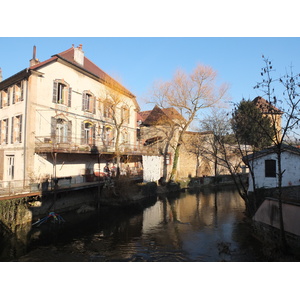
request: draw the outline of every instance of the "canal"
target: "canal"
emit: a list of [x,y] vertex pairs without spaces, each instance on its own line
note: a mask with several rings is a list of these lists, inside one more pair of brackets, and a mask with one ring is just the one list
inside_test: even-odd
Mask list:
[[66,261],[99,262],[216,262],[227,261],[232,262],[265,261],[261,254],[261,245],[252,237],[247,220],[244,214],[244,203],[238,194],[236,190],[227,188],[216,191],[208,190],[175,194],[155,199],[143,210],[133,210],[124,211],[102,208],[98,211],[90,212],[84,214],[66,213],[61,215],[66,221],[62,224],[55,224],[49,221],[38,227],[29,226],[22,228],[15,234],[2,234],[0,242],[0,249],[1,261],[35,261],[48,262],[53,261],[62,262]]

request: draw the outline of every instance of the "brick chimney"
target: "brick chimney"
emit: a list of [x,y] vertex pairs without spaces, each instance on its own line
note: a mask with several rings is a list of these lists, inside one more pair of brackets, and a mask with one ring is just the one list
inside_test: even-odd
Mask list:
[[74,48],[74,61],[80,65],[83,66],[84,64],[84,53],[82,49],[82,44],[81,44],[76,48]]
[[2,69],[0,67],[0,81],[1,83],[3,79],[2,74]]
[[36,46],[34,46],[33,49],[33,56],[31,60],[30,61],[30,67],[31,67],[39,63],[39,61],[40,60],[36,59]]

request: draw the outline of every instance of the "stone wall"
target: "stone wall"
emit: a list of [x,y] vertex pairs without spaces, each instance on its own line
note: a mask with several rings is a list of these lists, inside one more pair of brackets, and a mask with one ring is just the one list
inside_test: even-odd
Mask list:
[[28,208],[27,199],[25,198],[17,198],[19,199],[1,200],[0,203],[0,224],[3,229],[9,231],[14,232],[17,226],[21,225],[25,223],[33,221],[32,220],[32,213]]

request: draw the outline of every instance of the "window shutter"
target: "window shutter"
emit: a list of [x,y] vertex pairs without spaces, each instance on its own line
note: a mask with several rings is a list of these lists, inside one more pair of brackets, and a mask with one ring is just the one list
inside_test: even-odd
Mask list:
[[23,142],[22,141],[22,115],[20,115],[19,118],[19,143]]
[[59,82],[55,81],[53,83],[53,98],[52,102],[55,103],[57,103],[58,89],[58,83]]
[[68,107],[71,107],[71,102],[72,88],[69,88],[68,91]]
[[9,119],[6,119],[6,123],[5,134],[5,143],[8,144],[8,136],[9,132],[8,134],[9,123]]
[[55,117],[51,117],[51,138],[52,142],[55,142],[56,136],[56,128],[57,122]]
[[93,141],[93,145],[95,145],[96,139],[96,125],[94,124],[92,128],[92,135]]
[[67,130],[68,142],[71,143],[72,141],[72,122],[70,121],[68,121],[68,126]]
[[86,123],[82,122],[81,127],[81,144],[85,144],[85,124]]
[[12,145],[15,141],[14,140],[14,117],[12,117],[11,120],[11,143]]
[[21,81],[21,86],[20,97],[20,101],[23,101],[24,93],[24,81]]
[[93,110],[93,114],[96,114],[96,98],[94,97],[92,97],[92,104]]
[[0,110],[2,107],[2,91],[0,91]]
[[83,93],[82,102],[82,111],[85,111],[86,103],[86,93]]
[[7,106],[11,105],[10,104],[10,88],[8,88],[7,91]]
[[15,84],[13,87],[12,103],[13,105],[15,102],[15,97],[16,93],[15,88]]

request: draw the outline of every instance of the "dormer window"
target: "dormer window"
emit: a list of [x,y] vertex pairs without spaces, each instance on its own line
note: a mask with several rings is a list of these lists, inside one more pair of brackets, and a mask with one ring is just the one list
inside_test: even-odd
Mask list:
[[65,105],[71,107],[71,96],[72,90],[66,82],[62,80],[56,80],[54,81],[53,90],[53,103]]

